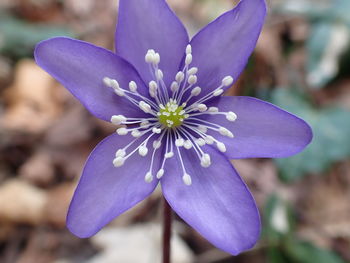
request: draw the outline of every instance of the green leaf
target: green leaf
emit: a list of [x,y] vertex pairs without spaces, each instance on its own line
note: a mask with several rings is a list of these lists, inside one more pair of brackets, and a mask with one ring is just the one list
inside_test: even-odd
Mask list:
[[336,254],[330,251],[323,249],[319,248],[308,242],[294,240],[288,243],[286,250],[286,252],[291,259],[293,259],[293,262],[298,263],[344,263],[344,261]]
[[294,90],[281,88],[275,90],[272,95],[272,103],[275,104],[307,121],[312,128],[314,136],[310,145],[302,152],[292,157],[283,159],[276,159],[275,161],[279,169],[281,178],[286,181],[293,181],[303,176],[308,173],[321,173],[329,168],[335,162],[347,159],[350,155],[350,144],[348,143],[350,131],[350,111],[342,108],[334,107],[319,110],[311,106],[305,98]]
[[63,27],[50,25],[38,24],[31,24],[17,19],[13,17],[9,17],[4,15],[0,15],[0,54],[16,58],[19,58],[28,56],[32,57],[32,53],[35,45],[39,42],[45,39],[56,36],[68,36],[72,37],[73,33],[69,30]]

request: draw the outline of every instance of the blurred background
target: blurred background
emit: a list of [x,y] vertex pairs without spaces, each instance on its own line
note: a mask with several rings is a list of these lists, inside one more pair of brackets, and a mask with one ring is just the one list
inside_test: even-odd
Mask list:
[[[33,62],[33,48],[38,41],[54,36],[63,35],[82,39],[112,50],[118,0],[0,0],[0,263],[80,263],[160,263],[161,209],[161,193],[158,189],[151,197],[117,219],[92,239],[77,239],[65,229],[66,211],[84,163],[89,153],[100,140],[114,131],[114,127],[93,117],[61,86]],[[172,243],[173,263],[224,263],[229,262],[246,263],[339,263],[350,262],[350,14],[350,0],[270,0],[269,15],[256,49],[239,81],[229,91],[229,95],[250,95],[272,102],[305,119],[313,127],[314,141],[304,152],[291,158],[275,160],[265,159],[237,160],[232,162],[252,190],[262,214],[263,234],[255,248],[237,257],[233,257],[215,248],[178,218],[176,218]],[[185,24],[191,36],[211,20],[234,6],[234,0],[167,0]]]

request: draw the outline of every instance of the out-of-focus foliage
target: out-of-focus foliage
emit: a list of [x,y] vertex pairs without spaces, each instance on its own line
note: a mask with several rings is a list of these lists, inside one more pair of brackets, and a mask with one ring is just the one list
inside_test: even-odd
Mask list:
[[11,56],[17,58],[32,56],[33,49],[36,44],[41,41],[48,38],[56,36],[73,36],[72,31],[64,27],[51,25],[30,23],[20,20],[14,17],[2,15],[0,13],[0,54],[6,54],[6,56]]
[[321,173],[325,171],[329,168],[331,164],[337,161],[343,160],[350,156],[350,143],[347,143],[350,133],[350,111],[337,107],[331,107],[320,109],[313,107],[303,94],[293,89],[288,89],[280,88],[273,91],[272,96],[272,102],[306,120],[313,130],[314,136],[312,143],[301,153],[292,157],[283,159],[276,159],[276,163],[280,171],[281,177],[287,181],[291,181],[309,173]]
[[350,18],[349,14],[350,6],[350,1],[346,0],[323,0],[319,1],[309,0],[289,0],[283,1],[276,5],[275,12],[290,15],[302,15],[310,21],[310,34],[306,44],[308,57],[307,68],[307,81],[311,88],[322,88],[331,80],[336,76],[339,71],[339,59],[348,49],[350,42]]
[[265,208],[264,229],[263,237],[265,238],[268,244],[268,263],[283,263],[281,262],[293,263],[345,263],[342,259],[334,253],[330,251],[314,246],[312,243],[299,239],[294,233],[295,218],[292,210],[289,204],[273,194],[268,200]]

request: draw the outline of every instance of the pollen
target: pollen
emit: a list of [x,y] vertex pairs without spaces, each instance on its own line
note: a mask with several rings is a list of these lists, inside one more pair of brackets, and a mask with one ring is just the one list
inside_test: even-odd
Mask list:
[[159,122],[165,127],[171,128],[175,128],[181,126],[185,118],[185,112],[183,107],[178,105],[175,101],[171,99],[165,106],[161,105],[160,106],[160,111],[157,113]]

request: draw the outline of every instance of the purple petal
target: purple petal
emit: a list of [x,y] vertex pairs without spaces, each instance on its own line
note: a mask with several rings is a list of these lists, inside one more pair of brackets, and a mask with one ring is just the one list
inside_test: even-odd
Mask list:
[[192,178],[192,185],[188,186],[183,183],[182,178],[182,169],[178,158],[172,158],[166,165],[166,172],[161,181],[164,196],[177,214],[215,246],[229,253],[236,255],[241,252],[253,247],[260,235],[260,218],[254,200],[246,186],[234,169],[230,162],[226,158],[211,147],[206,147],[205,151],[211,156],[212,164],[209,168],[204,168],[199,165],[199,161],[193,150],[182,150],[182,154],[187,172]]
[[93,115],[109,122],[112,115],[120,114],[124,114],[129,117],[135,117],[144,115],[138,108],[134,106],[123,97],[118,97],[111,88],[106,87],[103,83],[103,78],[106,77],[112,78],[117,80],[122,88],[128,89],[128,83],[133,79],[138,85],[140,91],[145,90],[144,84],[133,67],[127,62],[111,52],[102,48],[95,46],[85,42],[63,37],[49,39],[40,43],[36,46],[35,53],[35,57],[37,64],[45,70],[69,90]]
[[151,77],[149,68],[145,61],[145,57],[147,50],[152,49],[159,53],[161,58],[160,67],[164,74],[165,83],[168,85],[173,81],[178,70],[182,59],[185,53],[185,48],[189,41],[186,30],[174,13],[170,9],[164,0],[120,0],[118,23],[116,33],[116,45],[117,53],[133,64],[143,79],[147,83],[155,78]]
[[150,153],[146,157],[142,157],[136,153],[129,158],[122,167],[115,168],[112,163],[115,156],[115,152],[130,142],[133,138],[127,137],[127,138],[116,135],[111,135],[102,141],[94,150],[89,157],[85,165],[83,173],[70,206],[67,218],[67,226],[71,232],[80,237],[89,237],[93,235],[114,218],[135,205],[153,192],[158,182],[155,180],[151,183],[146,183],[144,179],[146,173],[149,169],[150,163]]
[[222,79],[227,76],[231,76],[236,80],[244,68],[255,46],[263,25],[266,13],[266,5],[264,0],[241,0],[239,4],[232,10],[224,14],[208,25],[204,28],[193,38],[191,42],[193,49],[193,66],[198,67],[198,85],[207,90],[203,90],[203,95],[220,86]]
[[236,137],[232,139],[218,135],[218,133],[212,134],[216,138],[225,143],[227,147],[226,155],[232,159],[264,157],[273,158],[287,157],[295,154],[301,151],[309,144],[312,139],[312,131],[309,125],[301,119],[271,104],[252,97],[221,97],[216,106],[223,112],[234,111],[238,117],[235,122],[230,122],[222,115],[204,115],[205,120],[216,123],[229,129]]

